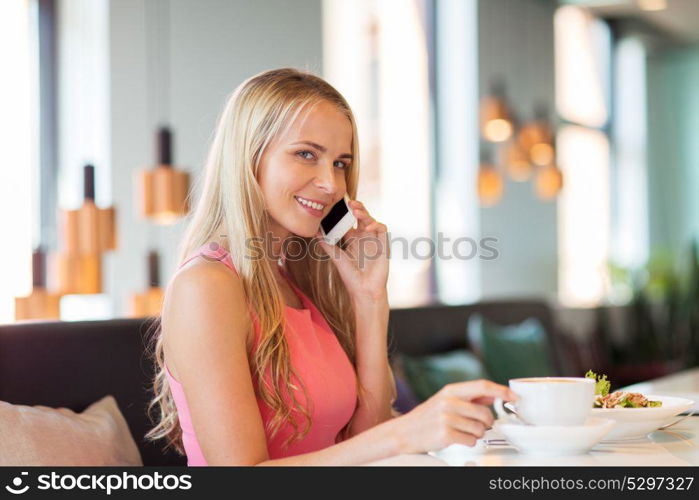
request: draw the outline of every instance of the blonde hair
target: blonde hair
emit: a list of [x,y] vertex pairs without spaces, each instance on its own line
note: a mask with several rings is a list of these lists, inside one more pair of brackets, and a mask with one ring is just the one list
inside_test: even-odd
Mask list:
[[[229,98],[219,119],[206,162],[201,196],[192,214],[179,250],[179,263],[217,235],[215,231],[221,227],[226,228],[226,245],[243,285],[247,299],[259,323],[260,334],[258,347],[248,354],[257,394],[274,411],[274,417],[267,424],[267,431],[274,435],[286,421],[293,427],[293,433],[285,443],[300,439],[307,434],[311,424],[309,408],[303,407],[294,395],[288,345],[283,333],[285,305],[269,259],[246,259],[246,241],[264,236],[269,230],[269,221],[261,191],[256,179],[261,157],[273,139],[292,123],[301,112],[322,101],[333,103],[349,119],[353,131],[352,150],[353,160],[345,172],[347,193],[352,200],[356,197],[359,163],[358,138],[355,119],[347,102],[336,89],[319,77],[290,68],[284,68],[261,73],[242,83]],[[349,295],[333,263],[328,259],[316,259],[306,250],[303,258],[286,261],[287,269],[299,288],[311,299],[329,324],[353,365],[355,361],[353,333],[355,329],[354,314]],[[172,447],[183,455],[182,432],[165,369],[162,333],[159,318],[155,318],[152,328],[153,338],[152,355],[155,361],[154,396],[147,410],[156,426],[145,436],[151,440],[166,439],[166,448]],[[308,250],[311,239],[294,235],[294,240]],[[295,417],[296,411],[303,415],[306,425],[301,430]],[[291,405],[286,402],[285,395],[291,395]],[[156,418],[152,416],[153,409],[157,409]]]

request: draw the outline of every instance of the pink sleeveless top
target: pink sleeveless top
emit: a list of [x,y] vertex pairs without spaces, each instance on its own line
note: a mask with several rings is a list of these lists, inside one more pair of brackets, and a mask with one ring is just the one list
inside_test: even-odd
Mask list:
[[[307,435],[301,440],[291,442],[287,447],[283,447],[284,442],[293,432],[293,427],[285,422],[273,438],[267,429],[267,424],[275,414],[258,396],[257,401],[265,429],[269,459],[273,459],[316,451],[335,444],[338,433],[348,422],[355,410],[357,399],[357,388],[354,368],[325,319],[309,298],[282,272],[303,303],[303,310],[285,306],[286,329],[284,333],[289,347],[291,365],[305,386],[310,402],[307,406],[302,388],[294,389],[297,401],[310,411],[311,426]],[[203,466],[207,464],[196,438],[182,385],[172,375],[166,365],[166,374],[177,410],[182,432],[183,443],[189,466]],[[237,273],[229,253],[217,244],[206,244],[193,256],[185,260],[180,267],[199,255],[218,260]],[[251,318],[255,332],[255,339],[259,338],[259,323],[253,314]],[[297,420],[303,429],[305,420],[301,414]],[[287,396],[287,402],[291,403],[291,398]]]

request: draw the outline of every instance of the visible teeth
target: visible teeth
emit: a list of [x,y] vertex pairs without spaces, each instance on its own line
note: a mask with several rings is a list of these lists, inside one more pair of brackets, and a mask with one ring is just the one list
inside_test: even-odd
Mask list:
[[296,199],[301,203],[306,206],[310,206],[316,210],[322,210],[324,207],[324,205],[318,203],[303,199],[303,198],[297,196]]

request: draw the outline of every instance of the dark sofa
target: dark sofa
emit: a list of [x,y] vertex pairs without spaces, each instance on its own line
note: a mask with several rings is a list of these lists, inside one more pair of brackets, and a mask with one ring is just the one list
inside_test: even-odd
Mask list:
[[114,396],[129,425],[145,465],[186,465],[186,459],[173,452],[163,453],[159,446],[142,439],[151,426],[145,412],[150,398],[149,389],[153,368],[145,353],[146,334],[150,321],[145,319],[117,319],[108,321],[55,322],[23,322],[0,326],[0,399],[14,404],[66,407],[79,412],[108,393]]
[[[108,393],[114,395],[128,423],[146,466],[184,465],[186,460],[172,451],[162,452],[161,447],[143,439],[151,424],[145,413],[151,395],[149,390],[153,367],[145,351],[151,320],[144,318],[101,321],[64,322],[22,322],[0,326],[0,400],[16,404],[66,407],[79,412]],[[391,310],[389,326],[391,355],[400,352],[413,355],[434,353],[467,347],[465,330],[469,315],[478,312],[495,323],[506,324],[518,322],[530,317],[538,318],[545,327],[556,350],[555,330],[551,311],[545,303],[537,301],[508,301],[504,302],[488,302],[459,306],[433,306]],[[565,368],[559,365],[559,372]]]
[[558,349],[553,316],[550,307],[544,302],[536,300],[512,300],[508,301],[488,301],[465,305],[448,306],[438,305],[392,310],[389,323],[390,351],[412,355],[433,354],[460,348],[468,348],[466,334],[466,326],[471,315],[478,313],[490,321],[503,325],[518,323],[530,318],[537,318],[544,327],[555,350]]

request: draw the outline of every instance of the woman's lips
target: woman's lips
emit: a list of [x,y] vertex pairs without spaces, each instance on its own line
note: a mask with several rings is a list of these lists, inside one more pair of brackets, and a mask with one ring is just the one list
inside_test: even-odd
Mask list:
[[319,218],[323,216],[323,212],[322,210],[318,210],[307,205],[302,204],[296,197],[295,199],[300,208],[304,209],[309,214]]

